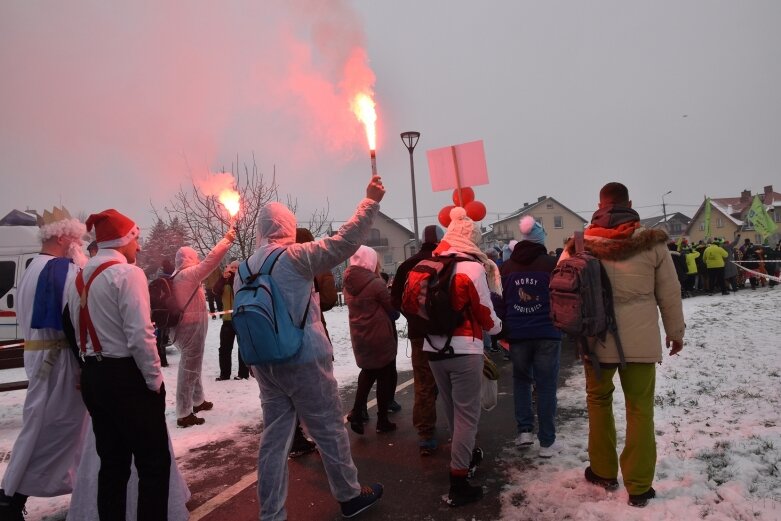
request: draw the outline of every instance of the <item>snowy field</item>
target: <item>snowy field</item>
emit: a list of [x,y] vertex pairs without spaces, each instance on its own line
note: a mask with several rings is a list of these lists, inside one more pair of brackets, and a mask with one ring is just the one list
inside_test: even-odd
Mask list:
[[[547,461],[540,460],[532,448],[527,455],[512,447],[504,451],[509,476],[502,497],[504,519],[546,521],[567,519],[587,521],[608,520],[781,520],[781,299],[781,289],[742,290],[729,296],[702,296],[683,300],[687,327],[684,349],[680,355],[666,358],[658,368],[655,417],[658,461],[654,486],[658,496],[643,509],[628,507],[625,488],[610,494],[584,480],[583,471],[588,464],[586,415],[576,415],[559,428],[558,437],[565,447],[560,456]],[[582,371],[577,371],[558,394],[561,411],[585,408],[585,383]],[[615,411],[619,450],[623,445],[625,414],[619,379],[616,374]]]
[[[684,352],[658,366],[656,419],[658,462],[655,486],[659,496],[644,509],[628,508],[624,489],[610,494],[583,481],[583,470],[587,466],[584,380],[578,369],[558,394],[561,413],[559,437],[565,448],[558,457],[543,461],[536,456],[536,449],[521,451],[510,445],[502,451],[508,477],[502,494],[503,520],[534,520],[781,520],[781,357],[777,351],[781,348],[781,289],[744,290],[729,296],[697,297],[683,301],[688,328]],[[217,352],[220,321],[210,321],[203,375],[207,399],[215,403],[214,410],[201,414],[207,421],[204,426],[185,429],[175,428],[174,400],[178,354],[169,347],[169,367],[163,369],[167,388],[168,422],[178,460],[185,458],[189,449],[237,433],[242,425],[258,423],[260,410],[257,387],[253,380],[214,382],[218,373]],[[325,314],[335,348],[335,373],[341,386],[354,385],[358,371],[351,352],[346,308],[337,308]],[[0,475],[6,470],[7,456],[19,431],[24,391],[0,393]],[[28,521],[64,519],[68,496],[48,499],[30,498]],[[399,340],[398,370],[411,368],[405,337]],[[623,400],[618,388],[616,392],[616,418],[622,446]],[[0,371],[0,382],[24,378],[23,369]],[[397,325],[404,328],[403,318]]]

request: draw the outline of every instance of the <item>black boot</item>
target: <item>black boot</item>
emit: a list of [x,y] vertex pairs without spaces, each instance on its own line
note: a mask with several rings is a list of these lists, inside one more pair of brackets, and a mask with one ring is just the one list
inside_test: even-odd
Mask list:
[[455,475],[451,470],[450,475],[450,485],[447,503],[452,507],[457,507],[480,500],[483,496],[483,489],[479,486],[474,486],[470,484],[466,476]]
[[5,521],[25,521],[23,514],[26,501],[28,496],[17,493],[11,497],[6,495],[4,491],[0,490],[0,520]]
[[295,430],[294,437],[289,454],[289,458],[296,458],[315,451],[316,449],[316,444],[305,436],[299,423],[298,423]]
[[387,411],[384,412],[378,411],[378,419],[376,427],[376,433],[385,433],[395,431],[398,426],[394,423],[389,421]]

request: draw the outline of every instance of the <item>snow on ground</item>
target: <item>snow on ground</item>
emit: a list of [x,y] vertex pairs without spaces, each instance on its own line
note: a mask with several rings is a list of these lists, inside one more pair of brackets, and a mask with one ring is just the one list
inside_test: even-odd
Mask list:
[[[571,419],[560,422],[558,437],[564,445],[563,453],[546,462],[536,456],[536,448],[523,451],[507,446],[503,453],[508,469],[508,481],[502,494],[503,519],[546,521],[563,519],[584,520],[781,520],[781,326],[781,290],[760,289],[756,291],[746,290],[727,296],[700,296],[683,301],[687,327],[685,347],[680,356],[668,357],[658,366],[655,416],[658,462],[654,487],[659,495],[644,509],[629,508],[625,489],[610,494],[582,479],[587,462],[587,417],[579,413],[585,406],[585,384],[582,370],[577,370],[558,394],[561,414]],[[616,375],[615,411],[619,450],[623,446],[625,421],[624,402]]]
[[[582,472],[587,465],[584,378],[578,369],[559,393],[560,418],[559,439],[565,446],[562,454],[547,461],[536,457],[536,447],[522,452],[510,445],[501,452],[507,469],[507,482],[502,493],[503,519],[540,521],[565,519],[586,520],[781,520],[781,357],[777,352],[781,346],[781,289],[744,290],[730,296],[696,297],[683,301],[688,328],[684,352],[658,366],[656,419],[658,464],[654,486],[660,496],[644,509],[628,508],[624,489],[610,494],[584,481]],[[215,382],[218,372],[217,351],[220,320],[210,321],[203,375],[207,398],[215,403],[215,410],[203,413],[208,422],[202,427],[176,429],[174,407],[178,353],[169,347],[169,367],[164,369],[167,392],[167,417],[176,455],[181,462],[189,449],[236,433],[242,425],[256,424],[261,414],[257,386],[252,380]],[[335,349],[335,374],[341,386],[354,385],[358,371],[351,352],[346,308],[337,308],[325,314]],[[20,429],[24,391],[0,393],[0,475],[6,470],[7,456]],[[29,521],[63,519],[69,496],[48,499],[32,498],[28,503]],[[615,411],[619,435],[619,446],[623,446],[623,400],[616,377]],[[406,339],[399,339],[398,370],[411,368]],[[23,369],[0,371],[0,382],[24,378]]]

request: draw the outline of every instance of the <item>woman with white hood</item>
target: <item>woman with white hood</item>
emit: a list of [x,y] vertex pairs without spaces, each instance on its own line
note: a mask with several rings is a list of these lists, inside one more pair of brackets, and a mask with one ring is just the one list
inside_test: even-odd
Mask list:
[[216,269],[228,251],[235,237],[235,232],[232,227],[207,255],[203,261],[199,261],[198,255],[192,247],[180,247],[175,256],[175,271],[173,275],[173,291],[179,305],[183,311],[182,317],[174,332],[174,342],[181,354],[177,378],[176,404],[177,426],[184,428],[205,423],[205,419],[194,415],[198,412],[213,409],[213,403],[206,401],[201,381],[202,365],[208,321],[205,293],[202,284],[212,271]]
[[375,381],[377,382],[377,416],[376,433],[384,433],[396,430],[396,424],[388,420],[388,409],[394,397],[397,380],[396,362],[397,344],[393,319],[398,318],[398,312],[393,308],[389,290],[380,275],[377,252],[370,247],[360,246],[358,250],[350,259],[350,265],[344,272],[344,292],[349,315],[350,335],[357,366],[361,368],[353,409],[348,417],[353,431],[359,434],[364,434],[364,427],[360,412],[366,409],[368,394]]

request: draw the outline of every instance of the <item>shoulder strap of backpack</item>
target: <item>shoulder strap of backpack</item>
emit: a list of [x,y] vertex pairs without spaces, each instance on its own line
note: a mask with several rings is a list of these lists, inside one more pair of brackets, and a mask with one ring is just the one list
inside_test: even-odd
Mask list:
[[[257,273],[253,273],[248,263],[249,259],[247,259],[239,265],[238,274],[240,279],[243,284],[252,283],[260,274],[270,274],[276,261],[283,252],[286,251],[286,248],[278,248],[273,250],[263,261],[259,270]],[[271,258],[271,267],[266,271],[264,270],[268,262]]]
[[[259,274],[266,274],[270,275],[278,259],[286,250],[286,248],[280,247],[281,248],[274,249],[264,260],[259,271]],[[269,262],[269,260],[271,261],[267,271],[265,270],[266,266]]]
[[613,298],[612,285],[605,269],[600,260],[600,268],[602,283],[604,294],[604,302],[607,326],[609,332],[614,336],[621,366],[622,368],[626,367],[626,362],[622,344],[618,330],[615,314]]
[[[280,247],[275,249],[265,258],[257,275],[266,274],[270,276],[277,261],[282,254],[286,251],[287,247]],[[311,303],[311,293],[310,293],[304,313],[299,326],[299,329],[303,329],[306,322],[306,320]],[[249,271],[249,266],[246,267]],[[267,264],[268,268],[266,269]]]

